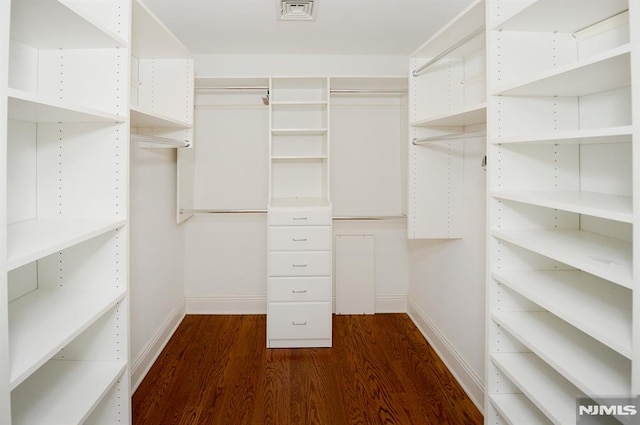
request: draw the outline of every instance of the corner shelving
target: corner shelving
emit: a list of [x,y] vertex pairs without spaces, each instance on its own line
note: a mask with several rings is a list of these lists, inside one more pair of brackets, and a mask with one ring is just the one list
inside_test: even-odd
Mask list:
[[486,101],[485,0],[477,0],[411,54],[409,84],[409,185],[408,230],[409,238],[460,238],[462,234],[464,154],[465,143],[478,143],[483,140],[487,106]]
[[488,240],[486,403],[485,422],[499,425],[517,423],[524,418],[537,418],[535,423],[575,424],[577,396],[600,400],[609,397],[634,397],[640,393],[637,302],[638,296],[637,214],[638,188],[634,178],[640,165],[634,145],[640,136],[637,122],[639,97],[637,64],[640,46],[640,3],[636,0],[621,0],[584,2],[576,0],[528,0],[509,2],[487,0],[488,117],[487,130],[489,231]]
[[[0,172],[6,177],[0,194],[2,237],[0,268],[2,300],[0,323],[0,343],[7,355],[0,355],[0,422],[7,425],[57,423],[115,423],[106,415],[130,423],[128,276],[128,179],[129,168],[128,59],[131,9],[129,1],[89,2],[34,0],[13,0],[0,5],[0,16],[8,18],[0,43],[9,47],[0,72],[3,99],[2,123]],[[107,416],[93,417],[96,410]]]

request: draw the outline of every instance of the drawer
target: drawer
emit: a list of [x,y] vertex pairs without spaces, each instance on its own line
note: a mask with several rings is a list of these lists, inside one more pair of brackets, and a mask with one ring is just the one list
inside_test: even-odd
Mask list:
[[332,318],[330,302],[310,302],[308,303],[269,303],[267,317],[268,339],[272,340],[293,339],[325,339],[331,337],[331,322]]
[[269,228],[269,250],[276,250],[294,251],[299,250],[330,250],[331,246],[331,226],[297,226],[269,227]]
[[328,276],[324,277],[290,277],[268,278],[268,301],[274,301],[288,302],[297,301],[331,301],[332,297],[332,286],[331,277]]
[[268,257],[268,266],[269,276],[330,276],[331,268],[331,256],[329,251],[322,251],[320,252],[269,252]]
[[331,225],[332,221],[332,214],[331,209],[315,209],[303,210],[273,209],[268,211],[268,224],[278,226],[294,226]]

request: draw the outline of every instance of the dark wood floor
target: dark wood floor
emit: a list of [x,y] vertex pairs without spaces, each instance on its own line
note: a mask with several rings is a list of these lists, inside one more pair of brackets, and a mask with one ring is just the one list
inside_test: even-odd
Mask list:
[[272,424],[277,425],[359,425],[372,424],[443,425],[464,425],[481,424],[483,418],[406,314],[379,314],[370,316],[334,316],[334,348],[292,349],[265,349],[265,315],[225,316],[187,316],[133,396],[133,425],[205,424],[212,425]]

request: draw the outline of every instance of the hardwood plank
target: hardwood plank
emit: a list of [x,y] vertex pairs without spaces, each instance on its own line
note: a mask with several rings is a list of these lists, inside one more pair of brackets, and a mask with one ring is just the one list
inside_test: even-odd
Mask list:
[[330,348],[284,349],[266,349],[264,315],[214,316],[187,316],[181,324],[133,396],[133,425],[194,425],[198,424],[215,425],[311,425],[434,424],[471,425],[482,424],[482,416],[406,314],[379,314],[367,316],[334,316],[334,346]]

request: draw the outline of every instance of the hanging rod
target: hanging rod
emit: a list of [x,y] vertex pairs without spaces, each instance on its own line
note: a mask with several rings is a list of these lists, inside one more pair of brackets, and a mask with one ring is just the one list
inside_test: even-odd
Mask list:
[[408,89],[331,89],[330,92],[332,94],[345,94],[364,93],[387,94],[406,93]]
[[464,37],[436,56],[420,67],[414,70],[411,74],[415,77],[419,76],[420,74],[430,66],[437,62],[441,59],[468,42],[485,31],[485,27],[481,27]]
[[440,141],[453,140],[469,138],[478,137],[482,137],[486,136],[486,132],[482,131],[481,132],[461,133],[448,134],[446,135],[432,136],[418,139],[417,137],[412,140],[412,145],[416,146],[429,143],[429,142]]
[[158,144],[172,147],[179,148],[189,147],[191,145],[190,141],[186,140],[180,140],[176,139],[136,133],[131,133],[130,136],[131,141],[136,142],[141,142],[154,144]]
[[[267,210],[263,209],[182,209],[179,211],[183,214],[264,214],[268,212]],[[379,220],[392,220],[405,219],[407,216],[400,215],[398,216],[333,216],[333,220],[347,221],[366,220],[370,221]]]

